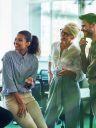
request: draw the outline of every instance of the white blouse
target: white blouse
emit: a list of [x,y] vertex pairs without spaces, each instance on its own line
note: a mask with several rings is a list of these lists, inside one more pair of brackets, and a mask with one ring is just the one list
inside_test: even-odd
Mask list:
[[76,73],[77,75],[76,79],[79,80],[81,80],[84,75],[81,69],[80,58],[80,51],[73,43],[66,49],[64,49],[60,57],[60,42],[56,42],[52,44],[51,49],[51,54],[49,56],[49,62],[52,62],[53,67],[53,71],[55,74],[57,70],[62,70],[62,68],[65,69],[70,70]]

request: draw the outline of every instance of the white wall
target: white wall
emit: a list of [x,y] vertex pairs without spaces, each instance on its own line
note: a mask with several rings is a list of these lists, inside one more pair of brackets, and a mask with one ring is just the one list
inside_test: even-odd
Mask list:
[[13,49],[14,47],[13,42],[15,37],[19,30],[20,31],[26,29],[28,30],[29,26],[29,0],[0,0],[0,69],[2,68],[2,64],[1,59],[5,53],[6,52]]
[[9,51],[7,50],[11,49],[11,0],[0,0],[0,70],[2,66],[2,64],[1,59],[5,52],[5,51]]
[[14,38],[19,31],[27,29],[28,31],[29,29],[29,0],[11,0],[12,2],[12,37],[14,41]]

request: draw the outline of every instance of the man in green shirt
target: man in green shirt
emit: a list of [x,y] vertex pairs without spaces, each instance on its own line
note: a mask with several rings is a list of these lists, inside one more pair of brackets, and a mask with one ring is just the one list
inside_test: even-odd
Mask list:
[[[80,42],[81,54],[81,63],[83,72],[87,75],[86,76],[88,79],[90,91],[91,100],[91,104],[93,112],[93,113],[95,116],[96,118],[96,14],[92,13],[87,13],[89,14],[82,15],[78,17],[82,20],[81,32],[82,30],[84,34],[84,38],[81,38]],[[86,38],[90,38],[92,40],[90,48],[89,47],[88,57],[86,57],[86,53],[85,50],[87,43]]]

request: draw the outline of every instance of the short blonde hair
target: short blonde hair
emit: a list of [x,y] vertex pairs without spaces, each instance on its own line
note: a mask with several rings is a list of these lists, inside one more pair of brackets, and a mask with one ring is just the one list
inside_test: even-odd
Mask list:
[[78,26],[74,23],[69,23],[65,25],[64,29],[65,27],[69,29],[67,30],[75,37],[76,37],[80,30]]

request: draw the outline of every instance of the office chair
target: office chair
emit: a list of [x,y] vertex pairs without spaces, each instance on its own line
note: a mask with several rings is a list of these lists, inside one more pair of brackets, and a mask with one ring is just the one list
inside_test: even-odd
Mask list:
[[56,121],[57,125],[61,124],[61,128],[65,128],[65,115],[63,114],[61,114],[57,122]]

